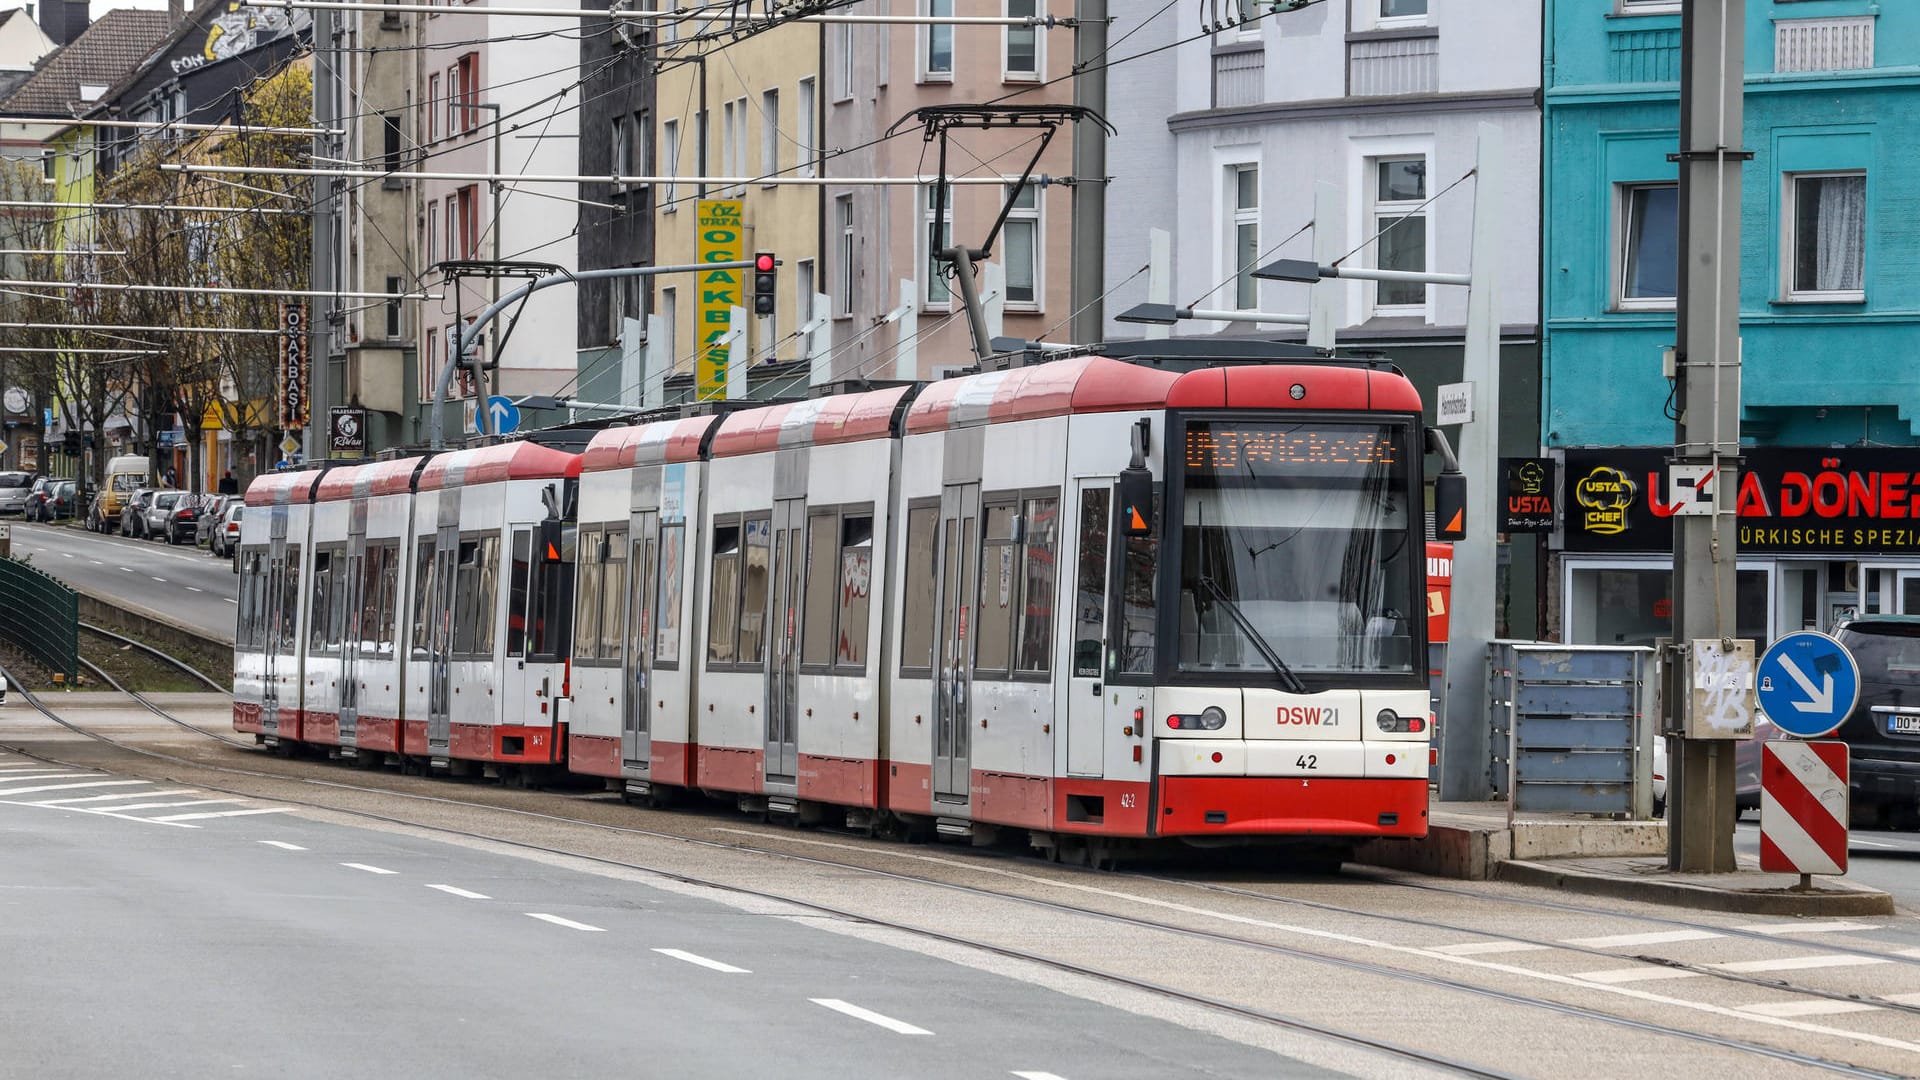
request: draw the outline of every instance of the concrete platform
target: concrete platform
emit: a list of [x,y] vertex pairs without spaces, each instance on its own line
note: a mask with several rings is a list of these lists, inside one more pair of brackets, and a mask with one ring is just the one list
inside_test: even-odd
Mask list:
[[1613,821],[1565,815],[1531,815],[1509,822],[1504,803],[1434,803],[1430,812],[1429,836],[1418,841],[1375,841],[1362,848],[1354,861],[1466,880],[1496,879],[1574,892],[1729,912],[1826,917],[1893,914],[1893,897],[1877,888],[1837,878],[1816,878],[1813,890],[1800,892],[1797,875],[1760,873],[1756,861],[1743,857],[1739,870],[1729,874],[1673,874],[1666,869],[1667,829],[1665,821]]

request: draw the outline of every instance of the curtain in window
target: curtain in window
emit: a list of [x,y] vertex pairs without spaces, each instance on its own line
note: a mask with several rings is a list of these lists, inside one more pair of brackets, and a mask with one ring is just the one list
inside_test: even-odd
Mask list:
[[1859,291],[1863,289],[1863,273],[1866,177],[1862,176],[1824,178],[1818,181],[1818,222],[1816,240],[1816,289],[1820,291]]

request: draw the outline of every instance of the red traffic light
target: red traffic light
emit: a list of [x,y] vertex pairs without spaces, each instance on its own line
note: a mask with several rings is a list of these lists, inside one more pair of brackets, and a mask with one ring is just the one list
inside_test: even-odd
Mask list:
[[756,253],[754,270],[762,273],[774,271],[776,260],[772,253]]

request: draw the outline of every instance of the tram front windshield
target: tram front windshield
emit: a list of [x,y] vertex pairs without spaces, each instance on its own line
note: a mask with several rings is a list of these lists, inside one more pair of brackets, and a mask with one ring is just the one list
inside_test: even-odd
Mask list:
[[1183,673],[1248,675],[1265,672],[1289,683],[1274,661],[1296,675],[1350,673],[1404,676],[1415,671],[1419,598],[1416,591],[1408,437],[1405,424],[1194,420],[1187,425],[1184,448],[1177,668]]

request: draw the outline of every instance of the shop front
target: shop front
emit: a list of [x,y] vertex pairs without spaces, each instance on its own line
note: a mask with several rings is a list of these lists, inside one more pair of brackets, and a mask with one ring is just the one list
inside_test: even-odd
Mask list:
[[[1776,637],[1802,629],[1826,630],[1855,613],[1920,613],[1920,447],[1746,447],[1732,502],[1737,511],[1737,572],[1736,629],[1763,648]],[[1669,476],[1667,447],[1571,448],[1561,451],[1562,513],[1556,533],[1561,638],[1576,644],[1648,644],[1671,633],[1673,517],[1689,492]]]

